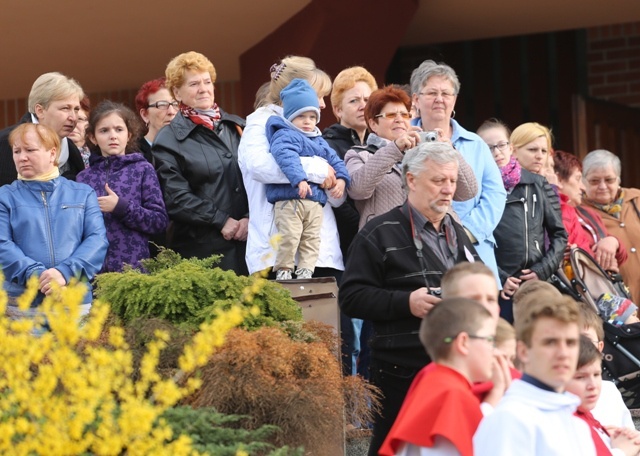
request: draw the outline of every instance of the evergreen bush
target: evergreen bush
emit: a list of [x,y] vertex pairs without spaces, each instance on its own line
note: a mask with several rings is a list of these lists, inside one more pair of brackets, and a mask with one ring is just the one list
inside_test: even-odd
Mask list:
[[226,310],[240,303],[248,307],[258,306],[259,312],[254,312],[244,320],[242,327],[246,329],[254,329],[265,326],[273,326],[282,321],[302,321],[302,313],[300,307],[291,297],[289,292],[278,284],[256,276],[238,276],[232,271],[225,271],[214,266],[220,257],[215,256],[205,259],[182,259],[179,254],[163,248],[156,259],[144,260],[145,273],[129,268],[120,273],[104,273],[96,278],[96,296],[112,304],[112,311],[126,322],[141,317],[156,317],[189,328],[197,328],[201,323],[211,321],[219,311]]

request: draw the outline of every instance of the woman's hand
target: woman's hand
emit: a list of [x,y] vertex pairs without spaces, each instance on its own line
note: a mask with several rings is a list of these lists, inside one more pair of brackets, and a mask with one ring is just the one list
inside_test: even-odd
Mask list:
[[508,277],[504,284],[503,283],[503,288],[500,294],[501,297],[506,300],[510,299],[520,286],[521,280],[517,278],[513,277]]
[[61,287],[66,286],[66,281],[64,277],[58,269],[51,268],[46,270],[40,275],[39,280],[39,289],[43,294],[48,295],[52,292],[52,283],[57,283]]
[[335,170],[330,165],[326,165],[328,166],[328,172],[327,176],[324,181],[320,187],[324,189],[328,189],[333,188],[336,184],[336,179]]
[[409,300],[410,310],[413,315],[419,318],[423,318],[431,309],[441,301],[441,299],[435,296],[431,295],[426,287],[422,287],[411,293]]
[[234,236],[233,237],[234,240],[241,241],[245,241],[247,240],[248,230],[249,218],[243,218],[238,221],[238,228]]
[[337,181],[336,186],[329,190],[329,193],[331,197],[335,199],[339,199],[343,196],[346,185],[346,182],[342,179],[337,179]]
[[107,196],[98,197],[98,201],[100,210],[105,213],[111,213],[115,208],[119,200],[119,198],[117,194],[111,190],[108,184],[105,184],[105,189]]
[[396,146],[402,153],[416,146],[420,141],[419,135],[417,131],[410,130],[394,140]]
[[539,278],[535,272],[530,269],[526,269],[521,271],[522,273],[520,277],[521,281],[535,280],[539,280]]
[[239,221],[231,217],[229,217],[222,228],[221,233],[224,239],[228,241],[233,239],[240,227]]
[[596,243],[593,247],[596,262],[605,270],[618,272],[618,264],[616,258],[616,254],[619,247],[619,242],[614,236],[607,236]]

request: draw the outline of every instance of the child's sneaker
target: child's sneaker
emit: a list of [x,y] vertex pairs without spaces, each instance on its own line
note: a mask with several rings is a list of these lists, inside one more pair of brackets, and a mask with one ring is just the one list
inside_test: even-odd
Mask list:
[[282,269],[277,271],[276,276],[276,280],[291,280],[292,278],[292,274],[291,270],[288,270]]
[[298,279],[311,279],[312,277],[313,271],[309,269],[305,268],[301,268],[295,271],[296,277]]

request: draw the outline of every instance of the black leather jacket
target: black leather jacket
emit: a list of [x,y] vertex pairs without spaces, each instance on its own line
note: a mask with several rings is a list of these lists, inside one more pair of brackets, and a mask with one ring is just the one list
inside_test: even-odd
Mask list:
[[[544,177],[522,169],[521,180],[507,197],[505,209],[500,222],[494,232],[496,243],[495,253],[501,280],[503,284],[509,276],[520,277],[522,269],[530,269],[536,273],[539,279],[546,280],[559,268],[567,243],[567,234],[563,225],[559,199],[554,190]],[[549,246],[545,250],[545,232],[549,239]]]
[[194,123],[179,112],[171,123],[160,130],[152,147],[152,154],[163,191],[167,211],[173,223],[173,233],[169,233],[168,245],[184,257],[196,257],[203,258],[215,253],[225,255],[219,267],[241,274],[248,274],[245,260],[246,242],[224,240],[221,230],[229,217],[239,220],[248,216],[248,201],[237,159],[237,151],[241,135],[240,130],[246,124],[242,118],[222,112],[222,117],[214,131]]

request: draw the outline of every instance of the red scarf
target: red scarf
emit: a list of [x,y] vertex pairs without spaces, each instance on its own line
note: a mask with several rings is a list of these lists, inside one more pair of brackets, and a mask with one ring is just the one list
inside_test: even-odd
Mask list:
[[589,427],[596,451],[596,456],[611,456],[612,454],[610,450],[602,439],[598,431],[599,430],[603,432],[607,435],[609,435],[603,425],[594,417],[590,411],[578,408],[574,414],[576,416],[585,421],[589,426]]
[[213,130],[221,118],[220,110],[216,103],[214,103],[212,109],[204,111],[202,110],[197,110],[181,103],[180,104],[180,109],[183,115],[196,124],[205,126],[211,130]]

